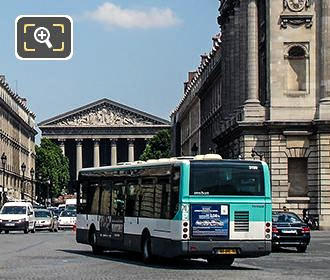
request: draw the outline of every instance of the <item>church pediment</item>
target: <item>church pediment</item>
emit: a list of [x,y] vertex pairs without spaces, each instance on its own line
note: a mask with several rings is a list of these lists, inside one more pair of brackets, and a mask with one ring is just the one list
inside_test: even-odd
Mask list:
[[104,99],[88,105],[45,121],[39,124],[40,127],[50,126],[69,127],[76,126],[80,127],[84,126],[88,127],[89,126],[93,127],[98,126],[141,126],[164,125],[170,124],[165,120],[159,118],[115,102],[105,99]]

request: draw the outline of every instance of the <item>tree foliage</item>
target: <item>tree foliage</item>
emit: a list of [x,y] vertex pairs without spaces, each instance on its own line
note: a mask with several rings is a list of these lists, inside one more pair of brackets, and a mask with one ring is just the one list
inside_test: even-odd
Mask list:
[[36,146],[36,179],[40,181],[41,185],[45,185],[50,183],[51,188],[50,193],[54,196],[58,196],[62,191],[66,189],[69,179],[69,163],[68,158],[63,155],[61,149],[54,143],[51,140],[43,138],[41,142],[40,146]]
[[145,161],[149,159],[153,159],[166,158],[170,157],[171,147],[171,136],[170,131],[169,129],[165,129],[160,131],[157,134],[149,140],[144,151],[140,157],[140,160],[144,160]]

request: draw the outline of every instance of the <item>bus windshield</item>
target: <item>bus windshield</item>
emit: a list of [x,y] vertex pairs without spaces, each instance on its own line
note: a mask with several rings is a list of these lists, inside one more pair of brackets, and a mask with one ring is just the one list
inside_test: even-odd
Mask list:
[[198,161],[196,162],[191,162],[190,173],[190,195],[233,195],[241,196],[245,195],[254,196],[262,196],[266,193],[264,191],[263,172],[262,166],[259,162],[237,163],[233,163],[213,162],[209,161],[205,162]]

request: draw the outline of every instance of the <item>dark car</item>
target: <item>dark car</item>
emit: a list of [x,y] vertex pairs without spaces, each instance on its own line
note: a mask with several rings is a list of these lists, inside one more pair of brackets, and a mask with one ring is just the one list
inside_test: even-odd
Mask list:
[[285,212],[277,211],[273,212],[272,221],[272,246],[273,250],[277,250],[281,247],[295,247],[298,252],[305,252],[310,241],[310,228],[305,224],[301,218],[294,213],[290,212]]

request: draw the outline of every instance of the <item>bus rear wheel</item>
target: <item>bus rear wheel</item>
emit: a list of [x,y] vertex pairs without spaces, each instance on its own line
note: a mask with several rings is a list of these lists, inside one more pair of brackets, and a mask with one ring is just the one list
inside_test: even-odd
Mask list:
[[98,255],[102,254],[103,250],[102,251],[102,247],[98,246],[97,243],[97,238],[96,231],[94,230],[92,230],[90,237],[90,244],[92,247],[92,251],[94,255]]
[[233,263],[235,259],[234,257],[211,257],[207,258],[208,263],[212,265],[216,265],[220,267],[230,267]]
[[149,236],[146,236],[143,240],[142,246],[143,262],[147,264],[151,263],[152,259],[151,244],[151,240]]

